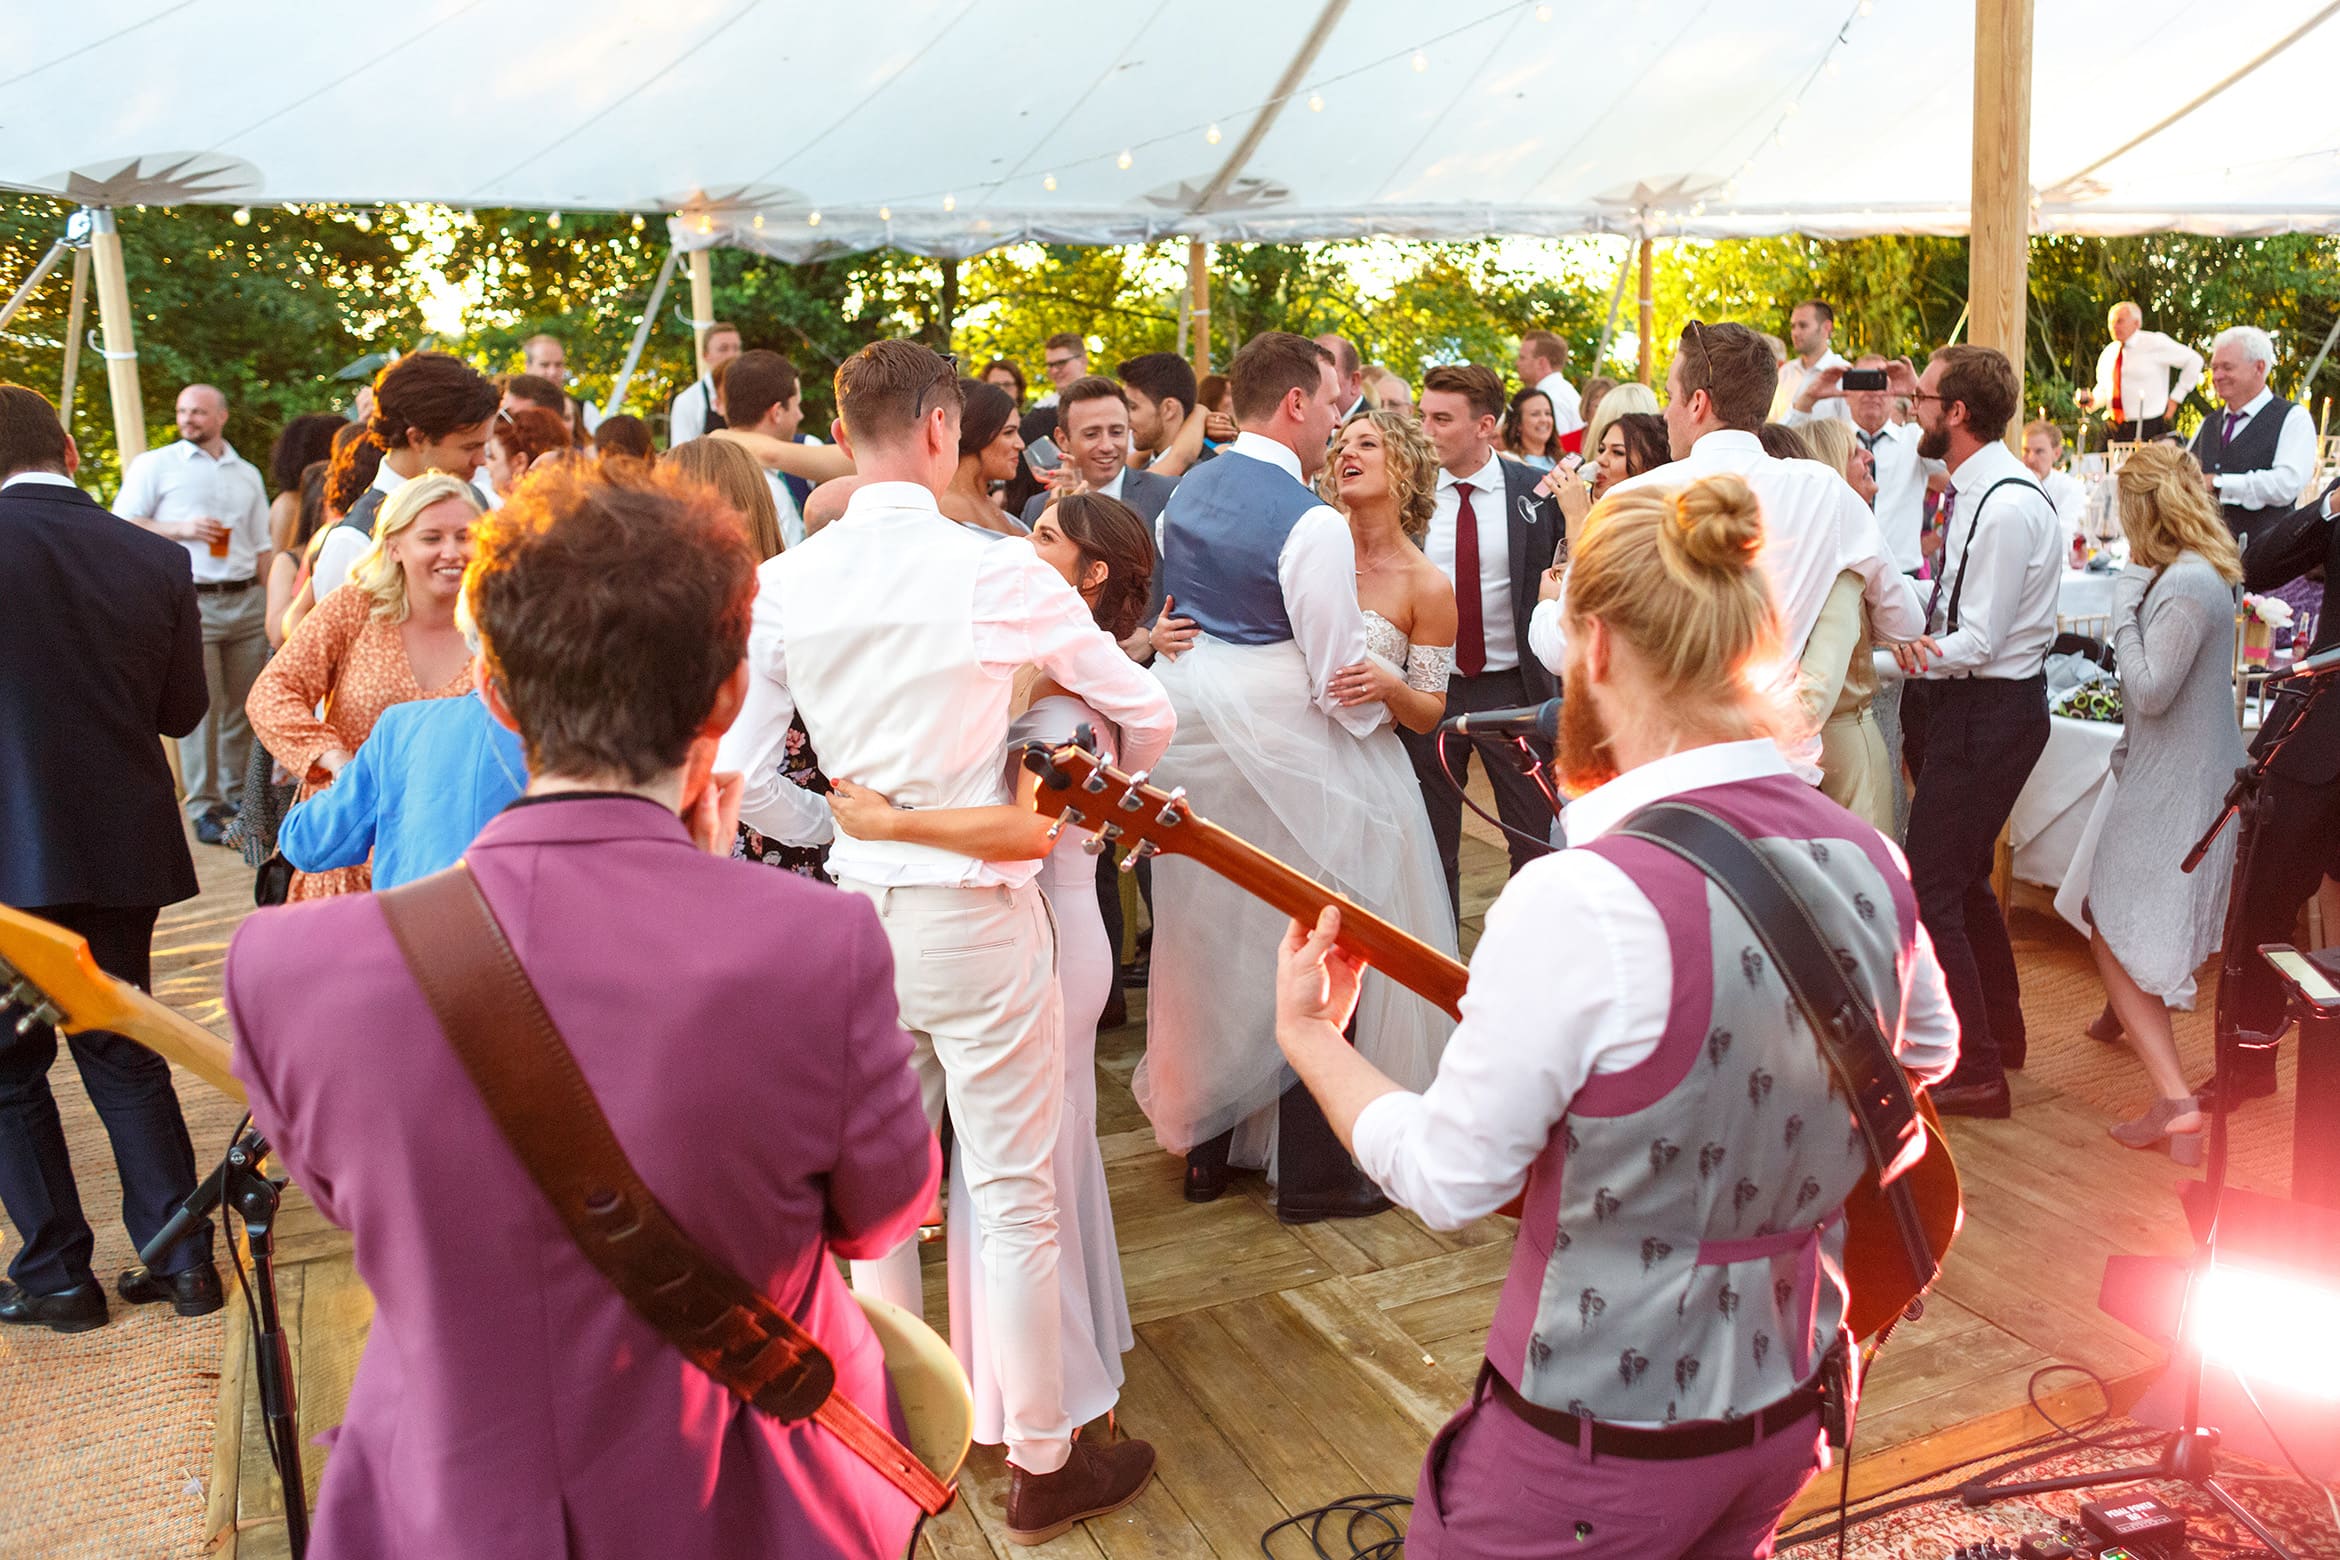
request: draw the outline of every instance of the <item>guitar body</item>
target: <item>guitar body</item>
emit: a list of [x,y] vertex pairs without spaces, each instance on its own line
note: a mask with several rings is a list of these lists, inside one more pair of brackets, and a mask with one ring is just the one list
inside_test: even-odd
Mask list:
[[884,1354],[888,1375],[903,1411],[907,1431],[902,1443],[946,1485],[954,1479],[971,1445],[973,1406],[969,1382],[951,1349],[922,1319],[879,1297],[857,1293],[855,1297],[877,1337]]
[[[1275,858],[1192,813],[1180,793],[1167,793],[1114,769],[1078,743],[1029,749],[1024,763],[1043,779],[1034,796],[1039,812],[1114,840],[1134,842],[1138,854],[1177,854],[1193,860],[1307,925],[1329,904],[1341,912],[1340,947],[1456,1017],[1469,970]],[[1844,1268],[1849,1290],[1848,1323],[1861,1341],[1880,1340],[1931,1284],[1933,1275],[1913,1275],[1897,1226],[1872,1167],[1846,1204],[1847,1233]],[[1910,1188],[1936,1265],[1957,1233],[1962,1213],[1958,1175],[1931,1104],[1917,1097],[1926,1149],[1894,1182]],[[1520,1197],[1497,1211],[1517,1218]]]

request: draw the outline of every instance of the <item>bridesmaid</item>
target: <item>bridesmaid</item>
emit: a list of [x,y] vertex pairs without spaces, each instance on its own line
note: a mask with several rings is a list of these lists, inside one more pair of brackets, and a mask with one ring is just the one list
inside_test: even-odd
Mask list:
[[[1085,725],[1108,755],[1118,744],[1118,732],[1085,703],[1043,677],[1027,710],[1011,728],[1008,762],[1017,805],[906,811],[847,779],[833,779],[830,800],[839,828],[860,838],[914,841],[992,860],[1044,858],[1038,881],[1058,927],[1058,963],[1066,1058],[1066,1097],[1054,1163],[1058,1191],[1065,1402],[1076,1425],[1113,1412],[1124,1377],[1121,1356],[1134,1346],[1096,1125],[1095,1032],[1117,972],[1098,901],[1096,863],[1081,849],[1082,831],[1067,828],[1051,846],[1048,821],[1029,809],[1036,780],[1016,762],[1024,742],[1063,743]],[[1155,562],[1146,527],[1128,507],[1102,494],[1063,497],[1041,513],[1030,543],[1088,602],[1101,629],[1124,640],[1143,618]],[[972,1346],[986,1326],[975,1243],[978,1238],[962,1166],[954,1153],[949,1210],[951,1339],[971,1378],[976,1402],[975,1440],[991,1445],[1003,1439],[1001,1401],[988,1350]]]
[[[350,582],[329,593],[300,623],[257,679],[246,702],[253,733],[300,786],[296,802],[324,788],[352,758],[385,708],[411,700],[462,696],[471,691],[471,650],[454,619],[465,570],[473,555],[472,530],[482,511],[470,485],[441,471],[411,478],[383,503],[376,517],[373,546],[353,566]],[[288,896],[296,902],[370,888],[368,864],[313,874],[294,874]]]

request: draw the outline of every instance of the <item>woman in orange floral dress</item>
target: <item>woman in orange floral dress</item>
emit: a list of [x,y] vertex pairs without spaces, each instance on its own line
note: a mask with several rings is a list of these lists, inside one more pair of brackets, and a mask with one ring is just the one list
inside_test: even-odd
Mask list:
[[[472,529],[481,512],[472,488],[452,475],[434,472],[409,480],[384,502],[377,518],[374,545],[354,566],[350,581],[318,603],[263,671],[248,697],[247,712],[253,731],[288,773],[301,777],[298,801],[323,788],[351,758],[386,708],[410,700],[459,696],[472,689],[471,649],[454,621],[464,572],[473,554]],[[296,901],[370,889],[370,865],[293,876],[288,898]]]

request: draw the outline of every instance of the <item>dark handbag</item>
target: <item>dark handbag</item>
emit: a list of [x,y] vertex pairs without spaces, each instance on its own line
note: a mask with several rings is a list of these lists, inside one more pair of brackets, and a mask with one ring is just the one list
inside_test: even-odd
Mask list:
[[290,884],[295,870],[289,861],[279,853],[272,855],[258,866],[254,885],[254,901],[256,906],[262,908],[282,905],[288,901]]
[[451,868],[376,895],[385,920],[430,1007],[505,1138],[583,1252],[643,1319],[736,1397],[783,1422],[817,1421],[931,1516],[947,1508],[955,1493],[875,1420],[836,1390],[834,1364],[800,1324],[682,1231],[636,1172],[464,862]]

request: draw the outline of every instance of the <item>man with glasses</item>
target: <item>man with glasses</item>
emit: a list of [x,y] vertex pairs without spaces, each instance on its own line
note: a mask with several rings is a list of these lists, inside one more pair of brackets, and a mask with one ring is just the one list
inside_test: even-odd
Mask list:
[[[1035,665],[1119,729],[1118,762],[1149,770],[1167,748],[1174,722],[1166,693],[1096,622],[1089,607],[1025,539],[980,535],[943,517],[936,500],[958,468],[962,401],[954,362],[910,341],[880,341],[859,351],[836,372],[839,437],[862,479],[822,546],[786,550],[760,567],[748,646],[746,703],[718,749],[717,769],[745,774],[741,821],[786,844],[806,839],[806,793],[780,775],[796,713],[828,768],[904,806],[949,809],[1009,804],[1006,751],[1015,674]],[[983,1323],[961,1351],[985,1350],[1001,1393],[1009,1477],[1006,1523],[1012,1539],[1030,1544],[1134,1500],[1151,1476],[1154,1452],[1144,1441],[1073,1437],[1064,1392],[1055,1148],[1063,1105],[1064,1048],[1052,924],[1036,882],[1039,860],[993,861],[922,845],[860,839],[839,831],[828,862],[839,887],[873,902],[890,944],[901,1023],[912,1032],[926,1115],[939,1122],[946,1096],[979,1227]],[[917,1313],[923,1309],[916,1241],[855,1268],[855,1283]]]
[[2026,1042],[2018,973],[2002,911],[1991,885],[1997,839],[2050,734],[2042,665],[2057,632],[2056,601],[2063,570],[2064,531],[2051,502],[2003,438],[2020,405],[2020,383],[2003,353],[1964,344],[1937,351],[1920,378],[1905,359],[1889,367],[1889,389],[1913,398],[1922,435],[1919,455],[1949,463],[1949,522],[1928,608],[1928,636],[1894,648],[1905,674],[1902,713],[1906,757],[1915,781],[1907,832],[1907,858],[1922,920],[1941,963],[1962,1034],[1958,1065],[1932,1097],[1942,1112],[2006,1118],[2012,1107],[2004,1070],[2024,1065]]
[[1053,388],[1035,402],[1035,407],[1056,406],[1062,391],[1090,374],[1088,349],[1083,336],[1067,332],[1050,336],[1045,345],[1044,368]]

